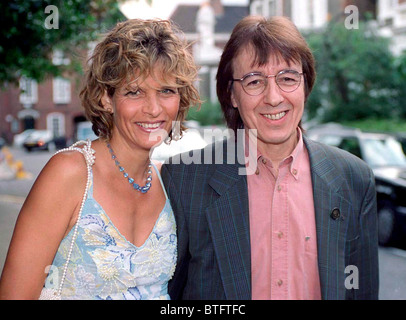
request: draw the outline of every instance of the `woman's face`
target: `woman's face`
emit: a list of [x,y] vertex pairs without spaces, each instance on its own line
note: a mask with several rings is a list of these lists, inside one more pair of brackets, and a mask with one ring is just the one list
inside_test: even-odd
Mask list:
[[172,123],[176,118],[179,110],[180,100],[180,95],[176,86],[176,78],[169,76],[164,76],[161,68],[155,67],[147,77],[132,82],[117,89],[111,98],[105,94],[103,103],[106,110],[112,109],[114,125],[112,132],[112,140],[123,139],[129,146],[149,150],[156,145],[163,141],[172,128]]

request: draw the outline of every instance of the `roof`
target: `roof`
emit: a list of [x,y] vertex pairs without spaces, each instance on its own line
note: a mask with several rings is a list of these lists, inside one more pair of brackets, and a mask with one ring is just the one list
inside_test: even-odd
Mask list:
[[[216,17],[215,33],[231,33],[236,24],[245,16],[249,15],[249,10],[248,6],[224,6],[224,13]],[[179,5],[171,16],[170,19],[181,28],[184,33],[196,33],[196,21],[197,13],[199,9],[200,5]]]

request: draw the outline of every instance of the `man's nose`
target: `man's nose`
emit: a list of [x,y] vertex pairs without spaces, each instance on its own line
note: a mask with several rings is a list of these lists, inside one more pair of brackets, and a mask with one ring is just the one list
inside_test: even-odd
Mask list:
[[268,77],[267,82],[267,84],[265,88],[264,97],[264,102],[274,107],[278,106],[284,99],[283,93],[282,91],[277,84],[275,76],[271,76],[273,77]]

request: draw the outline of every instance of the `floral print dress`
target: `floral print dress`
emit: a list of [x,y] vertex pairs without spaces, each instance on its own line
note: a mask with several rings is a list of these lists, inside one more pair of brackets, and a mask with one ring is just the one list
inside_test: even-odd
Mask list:
[[[138,247],[127,241],[114,225],[99,203],[93,197],[93,175],[91,171],[91,182],[78,227],[78,232],[62,289],[62,299],[70,299],[91,300],[95,299],[110,300],[135,300],[170,299],[167,288],[168,282],[172,277],[175,269],[177,253],[176,225],[174,215],[157,169],[154,165],[166,197],[166,203],[156,222],[152,231],[143,245]],[[59,287],[59,283],[67,257],[73,234],[73,229],[62,241],[55,256],[44,286],[52,289]]]

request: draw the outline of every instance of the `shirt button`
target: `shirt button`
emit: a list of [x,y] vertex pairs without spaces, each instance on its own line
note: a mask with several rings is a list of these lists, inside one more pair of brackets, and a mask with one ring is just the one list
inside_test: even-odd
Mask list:
[[298,171],[296,169],[292,169],[294,170],[292,171],[293,175],[297,175]]
[[264,158],[262,158],[263,165],[264,164],[268,163],[266,162],[268,161]]
[[259,168],[257,168],[255,174],[258,175],[259,175]]
[[282,190],[282,186],[280,185],[278,185],[277,188],[278,191],[281,191]]
[[278,234],[278,238],[280,238],[280,240],[283,236],[283,232],[279,232]]
[[283,282],[280,278],[277,283],[279,285],[277,286],[282,286]]

